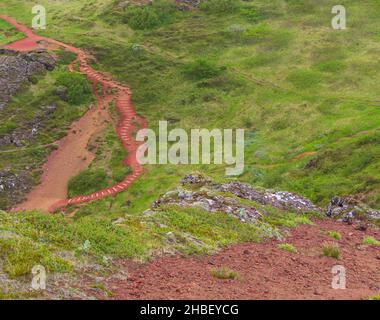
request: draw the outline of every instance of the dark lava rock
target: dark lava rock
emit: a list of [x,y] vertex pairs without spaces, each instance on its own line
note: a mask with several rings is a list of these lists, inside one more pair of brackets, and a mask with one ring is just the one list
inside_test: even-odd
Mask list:
[[10,50],[2,49],[0,53],[0,110],[4,108],[14,94],[15,94],[26,84],[32,81],[34,75],[44,72],[46,70],[53,70],[56,64],[56,61],[54,57],[45,51],[41,50],[34,51],[27,53],[18,53]]
[[345,222],[351,222],[355,220],[361,220],[366,219],[376,221],[380,221],[380,211],[378,211],[368,207],[367,205],[357,200],[353,197],[335,197],[331,200],[326,212],[326,216],[336,218],[343,220]]

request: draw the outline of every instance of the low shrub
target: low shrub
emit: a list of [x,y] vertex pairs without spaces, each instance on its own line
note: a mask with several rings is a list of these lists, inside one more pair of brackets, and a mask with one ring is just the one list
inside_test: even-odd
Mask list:
[[241,277],[238,272],[234,271],[227,267],[222,267],[218,268],[215,268],[210,270],[210,274],[215,278],[225,280],[233,280],[240,279]]
[[380,246],[380,241],[376,240],[374,237],[370,236],[365,236],[363,240],[363,244],[367,245],[371,245]]
[[342,236],[339,232],[335,231],[329,231],[328,233],[330,237],[331,237],[337,240],[341,240],[342,238]]
[[151,5],[141,6],[129,6],[126,10],[123,17],[123,21],[129,25],[132,29],[141,30],[151,29],[170,22],[174,19],[176,11],[174,4],[168,1],[160,0],[162,1],[154,1]]
[[291,244],[287,243],[283,243],[278,245],[279,249],[293,253],[296,253],[297,251],[297,249]]
[[322,250],[324,256],[333,258],[338,259],[340,258],[340,249],[338,245],[334,243],[325,243],[323,246]]
[[184,74],[188,77],[195,80],[210,79],[218,76],[222,74],[222,73],[224,69],[225,68],[217,66],[214,62],[204,59],[199,59],[195,61],[188,64],[184,67]]
[[56,86],[61,86],[67,88],[67,100],[70,104],[75,105],[83,104],[88,103],[92,100],[92,89],[90,84],[85,76],[77,72],[73,72],[69,73],[65,72],[61,72],[58,76],[56,82]]

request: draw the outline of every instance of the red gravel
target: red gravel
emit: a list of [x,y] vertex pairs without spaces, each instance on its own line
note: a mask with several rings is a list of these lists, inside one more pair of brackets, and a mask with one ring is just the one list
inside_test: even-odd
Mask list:
[[[113,299],[361,299],[380,293],[380,247],[362,245],[362,240],[365,235],[371,235],[380,240],[379,229],[363,231],[357,230],[352,226],[330,220],[316,222],[313,226],[300,226],[293,230],[286,240],[297,248],[298,254],[291,253],[278,249],[278,241],[270,241],[262,244],[250,243],[233,246],[211,256],[194,256],[186,258],[179,256],[162,257],[146,264],[140,264],[125,260],[119,261],[119,265],[129,273],[128,280],[122,280],[115,275],[106,281],[106,285],[114,294]],[[335,265],[344,265],[347,273],[347,289],[331,289],[332,273],[331,268]],[[242,280],[221,280],[210,276],[210,269],[222,266],[227,267],[241,274]],[[342,258],[338,260],[321,255],[323,242],[339,242]],[[325,231],[338,230],[343,236],[342,240],[337,241],[328,236]]]

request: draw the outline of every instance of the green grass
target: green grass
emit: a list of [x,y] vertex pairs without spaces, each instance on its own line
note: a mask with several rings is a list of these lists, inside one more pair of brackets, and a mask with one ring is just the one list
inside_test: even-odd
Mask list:
[[339,259],[341,255],[339,246],[335,243],[324,243],[322,249],[323,255],[327,257],[336,258],[334,259]]
[[380,246],[380,241],[376,240],[375,238],[370,236],[367,236],[363,238],[363,244],[368,245]]
[[328,235],[331,237],[337,240],[341,240],[342,238],[342,237],[341,233],[340,233],[336,231],[330,231],[329,230]]
[[296,253],[297,251],[297,250],[292,244],[286,243],[282,243],[278,245],[279,249],[293,253]]
[[98,190],[105,189],[108,185],[107,176],[103,169],[99,169],[95,170],[87,169],[76,176],[70,179],[68,187],[69,191],[69,197],[73,197],[79,195],[90,194]]
[[[11,216],[5,213],[0,213],[0,230],[5,230],[11,233],[13,237],[0,237],[1,256],[5,262],[4,271],[8,273],[11,277],[15,277],[30,273],[33,266],[41,263],[49,272],[66,272],[71,270],[74,263],[82,256],[90,255],[102,263],[104,256],[125,257],[140,259],[146,258],[152,249],[160,246],[162,237],[140,219],[131,217],[126,219],[122,225],[114,225],[111,218],[99,216],[95,217],[80,217],[74,221],[66,218],[61,215],[42,215],[37,212],[15,214]],[[63,252],[72,252],[71,258],[61,257]]]
[[227,267],[222,267],[218,268],[214,268],[210,270],[210,275],[211,273],[212,277],[223,280],[234,280],[241,279],[241,277],[239,273]]
[[297,226],[302,224],[309,225],[313,225],[313,223],[310,219],[310,213],[309,215],[303,214],[289,213],[276,211],[272,211],[269,215],[264,217],[264,220],[272,224],[277,226],[281,226],[289,228],[293,228]]
[[18,32],[13,26],[2,20],[0,20],[0,46],[5,45],[24,38],[23,34]]

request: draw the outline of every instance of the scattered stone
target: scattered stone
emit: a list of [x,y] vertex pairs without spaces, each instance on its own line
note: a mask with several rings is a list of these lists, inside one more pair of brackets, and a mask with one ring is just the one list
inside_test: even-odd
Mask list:
[[263,190],[255,188],[250,185],[237,182],[232,182],[230,183],[219,185],[219,189],[224,192],[228,192],[232,193],[240,198],[246,199],[257,202],[263,205],[269,205],[278,208],[288,210],[295,210],[298,212],[319,212],[322,210],[316,206],[309,200],[297,194],[283,191]]
[[338,196],[332,198],[325,214],[329,217],[340,219],[344,222],[351,223],[355,220],[361,220],[380,221],[380,211],[378,211],[368,207],[367,205],[357,200],[353,197],[336,197]]
[[226,197],[203,190],[196,191],[192,191],[180,188],[175,189],[177,190],[171,190],[158,199],[152,206],[153,209],[157,209],[164,204],[174,204],[187,207],[197,207],[209,212],[224,212],[237,218],[244,222],[253,222],[263,215],[256,208],[240,204],[238,201],[230,197]]
[[120,224],[125,222],[126,221],[128,220],[122,217],[120,217],[112,221],[113,224]]

